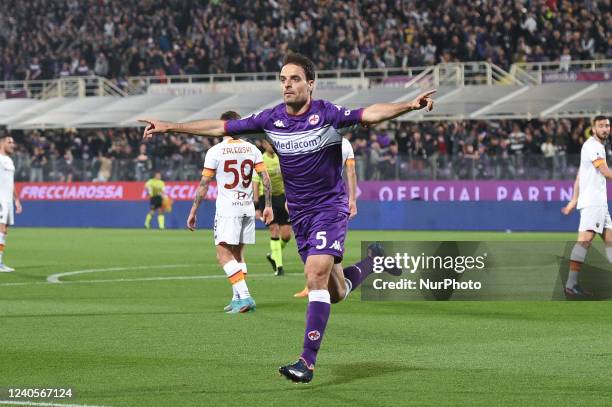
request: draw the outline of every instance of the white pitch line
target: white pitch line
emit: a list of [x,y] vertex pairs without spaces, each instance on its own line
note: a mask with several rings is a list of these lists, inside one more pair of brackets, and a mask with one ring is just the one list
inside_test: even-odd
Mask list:
[[[154,281],[189,280],[209,279],[223,279],[228,278],[223,274],[215,275],[178,276],[143,277],[141,278],[121,278],[113,279],[61,281],[59,278],[64,276],[98,272],[118,271],[139,270],[155,269],[174,268],[194,266],[195,265],[170,265],[148,266],[118,267],[99,269],[90,269],[54,274],[48,277],[47,281],[25,282],[1,283],[0,287],[11,286],[45,285],[88,284],[102,283],[125,282]],[[273,274],[247,273],[251,277],[277,277]],[[304,273],[287,273],[284,275],[296,276],[300,276]]]
[[[89,269],[58,273],[48,276],[46,283],[50,283],[55,284],[60,283],[64,284],[69,282],[66,281],[61,281],[60,278],[65,276],[99,272],[118,271],[141,270],[160,269],[164,269],[188,267],[196,267],[201,266],[198,264],[184,264],[180,265],[168,265],[146,266],[140,266],[118,267],[95,269]],[[0,286],[7,285],[29,285],[34,283],[26,282],[21,283],[12,283],[0,284]],[[267,262],[249,262],[248,265],[255,265],[268,264]],[[42,282],[37,282],[34,284],[46,284]]]
[[20,401],[4,400],[0,400],[0,405],[12,405],[29,406],[52,407],[109,407],[107,406],[94,405],[74,404],[66,404],[56,403],[42,402]]
[[[177,276],[132,278],[110,279],[65,281],[59,283],[53,283],[38,281],[40,282],[26,282],[4,283],[0,284],[0,287],[17,286],[43,285],[50,286],[80,284],[110,283],[117,282],[128,282],[151,281],[161,281],[184,280],[215,279],[226,279],[227,277],[223,275],[207,275],[203,276]],[[248,277],[278,277],[273,274],[258,274],[248,273]],[[286,276],[303,276],[303,273],[285,273]]]
[[66,272],[53,274],[47,277],[47,283],[64,283],[59,279],[62,277],[81,274],[101,272],[116,271],[140,270],[157,269],[165,269],[186,267],[195,266],[190,264],[183,264],[179,265],[168,265],[146,266],[121,267],[117,267],[100,269],[93,269],[79,270],[70,272]]
[[[61,282],[62,285],[67,284],[83,284],[100,283],[123,282],[153,281],[180,280],[216,279],[225,279],[228,277],[224,275],[205,275],[203,276],[169,276],[134,278],[107,279],[103,280],[87,280],[69,281]],[[273,274],[257,274],[247,273],[248,277],[278,277]],[[285,273],[285,275],[303,275],[303,273]],[[41,283],[45,285],[50,283]]]

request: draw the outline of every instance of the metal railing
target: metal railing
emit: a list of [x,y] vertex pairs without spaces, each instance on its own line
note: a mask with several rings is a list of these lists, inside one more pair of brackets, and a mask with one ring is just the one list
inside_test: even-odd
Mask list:
[[[394,68],[380,68],[348,70],[326,70],[317,72],[316,79],[320,81],[346,80],[350,79],[355,80],[354,85],[362,87],[368,87],[380,85],[409,87],[415,85],[425,88],[425,87],[480,85],[522,85],[524,83],[496,65],[486,62],[467,62],[461,63],[440,64],[433,66]],[[170,85],[185,84],[223,84],[247,81],[268,81],[277,80],[279,72],[266,72],[262,73],[249,73],[202,75],[150,76],[128,77],[129,93],[144,93],[152,85],[166,84]]]
[[76,97],[99,96],[126,96],[129,94],[107,78],[95,76],[88,76],[86,77],[65,77],[57,79],[49,80],[11,81],[0,81],[0,93],[4,93],[11,96],[44,99],[56,97]]
[[[388,86],[419,86],[423,88],[430,87],[480,85],[534,85],[541,84],[545,73],[572,71],[586,71],[597,72],[612,71],[612,59],[602,60],[576,61],[566,62],[562,61],[533,63],[514,63],[509,72],[493,64],[486,62],[471,62],[439,64],[434,66],[362,69],[344,70],[326,70],[317,72],[317,80],[325,86],[350,86],[360,88],[383,85]],[[12,94],[19,97],[42,98],[61,97],[112,96],[126,96],[146,93],[151,85],[218,85],[239,83],[244,89],[247,82],[275,81],[278,77],[278,72],[259,72],[255,73],[234,73],[195,75],[141,76],[129,77],[124,85],[120,86],[106,78],[94,76],[80,77],[68,77],[50,80],[18,81],[0,81],[0,93]]]
[[455,63],[439,64],[435,66],[432,73],[434,82],[432,83],[437,87],[446,85],[449,86],[486,85],[523,85],[522,82],[498,66],[494,64],[486,62],[467,62],[463,63]]
[[[436,152],[427,157],[421,156],[381,154],[381,158],[374,161],[372,155],[356,155],[356,169],[359,180],[465,180],[510,179],[562,179],[569,180],[574,178],[579,164],[579,155],[571,155],[559,152],[549,158],[539,154],[516,154],[496,156],[485,153],[481,155],[449,155]],[[154,168],[162,171],[164,179],[179,181],[199,181],[203,160],[200,155],[163,157],[153,156],[146,160],[110,158],[76,159],[68,161],[59,156],[35,160],[26,155],[14,155],[16,180],[35,182],[58,181],[64,182],[79,181],[143,181],[149,178]]]
[[421,156],[400,155],[396,156],[383,155],[383,161],[373,162],[371,156],[356,156],[356,167],[359,180],[496,180],[500,179],[509,180],[543,180],[560,179],[569,180],[574,178],[579,164],[579,155],[570,155],[560,152],[550,157],[545,157],[541,154],[516,154],[497,156],[488,154],[456,155],[441,154],[436,152],[427,157]]
[[603,59],[601,60],[562,61],[526,63],[516,63],[511,66],[510,73],[518,79],[522,80],[528,84],[539,84],[543,83],[544,75],[548,73],[567,72],[579,71],[602,72],[608,72],[612,71],[612,59]]

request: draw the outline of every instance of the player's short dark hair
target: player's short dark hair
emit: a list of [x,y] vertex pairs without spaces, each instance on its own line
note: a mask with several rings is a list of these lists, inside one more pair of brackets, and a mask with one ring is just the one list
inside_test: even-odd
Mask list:
[[[227,111],[223,113],[222,114],[220,118],[222,120],[228,121],[229,120],[236,120],[241,119],[241,115],[234,111]],[[234,140],[239,139],[239,135],[230,135]]]
[[293,64],[299,66],[304,70],[305,74],[306,80],[315,80],[315,68],[313,62],[307,57],[299,53],[295,53],[291,52],[284,57],[283,66],[290,64]]
[[0,143],[2,143],[7,139],[13,137],[10,134],[6,133],[2,133],[1,135],[0,133]]
[[228,120],[236,120],[241,118],[241,117],[237,112],[233,111],[227,111],[223,113],[219,119],[227,121]]
[[605,120],[609,120],[609,118],[603,115],[597,115],[592,119],[592,123],[594,126],[596,122]]

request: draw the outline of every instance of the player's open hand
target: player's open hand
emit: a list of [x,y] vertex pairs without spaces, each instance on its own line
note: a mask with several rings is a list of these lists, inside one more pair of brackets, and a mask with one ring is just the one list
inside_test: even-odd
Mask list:
[[349,219],[350,219],[354,218],[357,214],[357,206],[355,201],[349,201]]
[[265,207],[263,211],[263,220],[266,225],[270,225],[274,218],[274,216],[273,211],[271,207],[267,206],[269,207]]
[[142,118],[144,119],[138,119],[139,122],[146,123],[146,126],[143,134],[143,138],[145,141],[151,139],[155,133],[163,133],[168,131],[168,127],[167,123],[154,119]]
[[256,209],[255,213],[256,219],[261,220],[263,223],[263,218],[262,211],[258,209]]
[[21,203],[19,200],[16,200],[15,203],[15,208],[16,214],[21,214],[23,210]]
[[191,231],[193,232],[196,229],[197,217],[195,213],[190,213],[187,220],[187,228]]
[[416,110],[419,110],[427,107],[427,111],[432,111],[434,104],[434,100],[430,97],[438,90],[434,89],[420,94],[412,102]]
[[575,208],[577,204],[576,202],[572,200],[566,206],[561,209],[561,212],[565,215],[569,215]]

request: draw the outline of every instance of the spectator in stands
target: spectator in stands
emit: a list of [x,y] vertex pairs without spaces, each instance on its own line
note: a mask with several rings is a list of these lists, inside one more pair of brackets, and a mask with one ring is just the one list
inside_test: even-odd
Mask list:
[[75,176],[76,171],[74,159],[71,150],[66,150],[61,161],[60,161],[58,170],[59,176],[59,182],[71,182],[76,181]]
[[382,149],[378,150],[383,154],[380,154],[380,160],[378,163],[378,170],[381,179],[389,180],[397,178],[398,162],[398,154],[397,143],[394,141],[389,144],[389,147],[386,149]]
[[101,151],[100,151],[96,160],[94,164],[94,168],[97,168],[97,176],[93,181],[102,182],[108,181],[111,179],[113,163],[113,159],[109,154],[105,154]]
[[90,74],[90,69],[87,64],[86,60],[83,58],[81,58],[73,73],[76,76],[89,76]]
[[61,69],[59,71],[58,76],[61,78],[67,77],[72,75],[72,73],[70,69],[70,64],[66,62],[65,61],[62,65]]
[[561,56],[560,57],[560,71],[563,72],[569,72],[570,68],[570,64],[572,59],[572,57],[570,53],[570,49],[567,47],[565,47]]
[[369,159],[368,171],[370,174],[370,180],[378,180],[382,178],[381,165],[385,159],[382,152],[379,142],[375,141],[370,144]]
[[549,136],[543,144],[542,143],[541,149],[544,157],[546,168],[548,174],[547,178],[550,179],[554,178],[554,159],[556,150],[554,145],[552,141],[552,137]]
[[152,168],[152,163],[150,158],[147,153],[147,147],[144,143],[139,146],[139,153],[135,160],[135,177],[137,181],[145,181]]
[[428,131],[425,135],[424,145],[425,155],[428,162],[428,166],[430,170],[430,174],[429,175],[430,179],[436,180],[438,175],[438,160],[439,156],[438,151],[438,143],[437,138],[434,138]]
[[33,57],[27,69],[26,74],[26,80],[34,80],[41,79],[42,70],[40,65],[39,60],[37,57]]
[[421,137],[421,133],[417,131],[413,133],[412,138],[410,141],[408,149],[409,151],[409,155],[411,158],[411,165],[409,171],[414,171],[416,176],[420,178],[422,176],[425,166],[424,161],[426,157],[425,149]]
[[478,150],[476,150],[472,144],[467,144],[464,149],[463,156],[463,174],[466,179],[476,179],[478,172],[478,161],[480,158],[480,154]]
[[109,65],[108,60],[103,52],[99,52],[95,62],[94,71],[95,75],[105,77],[108,75],[109,69]]
[[44,182],[43,169],[47,163],[47,159],[45,156],[44,151],[40,146],[35,146],[31,159],[30,166],[30,171],[29,182]]
[[543,2],[511,2],[496,0],[478,3],[477,7],[469,0],[417,3],[406,1],[350,0],[346,2],[304,2],[166,1],[132,1],[108,0],[91,2],[67,0],[45,1],[24,0],[0,2],[0,48],[2,77],[6,80],[26,78],[30,61],[38,57],[43,77],[59,77],[63,61],[72,60],[71,73],[77,75],[88,75],[102,52],[110,63],[106,74],[112,79],[162,71],[167,75],[186,70],[190,58],[195,60],[195,69],[190,65],[189,71],[199,74],[238,72],[278,72],[279,56],[291,49],[311,55],[320,69],[383,67],[389,68],[471,60],[489,60],[506,68],[513,62],[547,59],[561,62],[565,70],[568,59],[612,57],[609,30],[611,9],[608,2],[547,1]]

